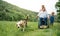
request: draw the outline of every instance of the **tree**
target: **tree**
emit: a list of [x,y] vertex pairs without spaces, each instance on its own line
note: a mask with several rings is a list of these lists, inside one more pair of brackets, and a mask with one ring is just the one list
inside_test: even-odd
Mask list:
[[56,6],[55,4],[57,11],[57,21],[60,22],[60,0],[57,2],[56,1]]

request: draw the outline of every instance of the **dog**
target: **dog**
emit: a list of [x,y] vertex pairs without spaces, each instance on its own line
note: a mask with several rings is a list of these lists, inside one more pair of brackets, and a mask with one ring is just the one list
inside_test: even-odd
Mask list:
[[18,24],[16,24],[18,28],[22,28],[21,29],[24,33],[26,26],[27,28],[27,23],[29,15],[27,15],[25,19],[21,20],[18,22],[16,23]]
[[16,24],[18,28],[22,28],[21,29],[24,33],[26,26],[26,22],[27,24],[26,20],[20,20],[20,21],[16,23],[18,24]]

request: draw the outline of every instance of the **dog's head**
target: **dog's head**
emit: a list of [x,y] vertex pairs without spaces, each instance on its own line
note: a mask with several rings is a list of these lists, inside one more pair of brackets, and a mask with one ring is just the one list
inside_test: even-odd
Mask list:
[[16,25],[19,29],[21,22],[20,21],[19,22],[18,21]]
[[20,20],[17,24],[18,29],[20,27],[24,27],[25,23],[26,25],[26,20]]
[[20,25],[18,24],[15,25],[19,28],[20,28]]

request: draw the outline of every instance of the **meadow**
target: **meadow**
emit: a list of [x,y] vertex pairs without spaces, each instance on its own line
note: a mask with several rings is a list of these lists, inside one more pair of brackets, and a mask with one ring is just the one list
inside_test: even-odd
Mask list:
[[60,24],[56,22],[54,23],[53,28],[51,25],[50,28],[46,29],[38,29],[38,28],[37,25],[38,27],[38,22],[28,22],[28,26],[23,33],[20,29],[19,27],[19,30],[16,26],[17,21],[16,23],[16,21],[0,21],[0,36],[60,36]]

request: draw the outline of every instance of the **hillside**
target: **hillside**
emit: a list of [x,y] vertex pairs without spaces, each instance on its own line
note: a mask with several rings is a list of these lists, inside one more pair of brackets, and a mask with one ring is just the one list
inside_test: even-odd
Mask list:
[[15,5],[13,5],[7,2],[3,1],[0,0],[0,20],[4,20],[11,21],[17,21],[23,19],[25,19],[28,14],[29,16],[29,21],[35,21],[36,19],[35,18],[37,13],[36,13],[32,11],[21,8]]

